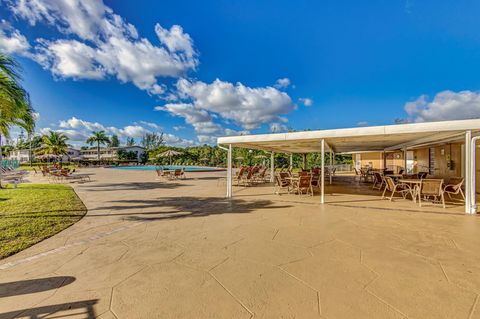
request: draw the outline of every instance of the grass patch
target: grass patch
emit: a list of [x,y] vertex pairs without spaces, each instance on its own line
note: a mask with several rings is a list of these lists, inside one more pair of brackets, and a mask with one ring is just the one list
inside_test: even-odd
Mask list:
[[20,184],[17,189],[10,188],[6,189],[0,189],[0,259],[7,257],[31,246],[59,232],[77,222],[86,212],[86,208],[71,187],[67,185],[33,184]]

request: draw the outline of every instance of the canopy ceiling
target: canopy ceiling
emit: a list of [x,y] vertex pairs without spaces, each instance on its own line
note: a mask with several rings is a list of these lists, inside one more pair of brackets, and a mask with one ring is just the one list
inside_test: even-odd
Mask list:
[[235,147],[266,150],[287,153],[304,153],[319,152],[321,148],[321,139],[325,140],[327,147],[337,153],[352,152],[381,151],[392,151],[406,148],[411,149],[417,147],[452,141],[463,141],[466,131],[470,130],[475,134],[480,133],[480,119],[466,120],[420,123],[340,129],[309,131],[274,134],[264,134],[222,137],[218,138],[217,143],[225,145],[231,144]]

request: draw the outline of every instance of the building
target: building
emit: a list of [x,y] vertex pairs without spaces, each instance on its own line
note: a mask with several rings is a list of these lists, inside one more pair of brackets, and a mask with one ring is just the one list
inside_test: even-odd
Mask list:
[[[100,148],[100,159],[105,160],[118,160],[118,153],[121,149],[126,152],[134,152],[137,157],[137,161],[140,161],[142,156],[145,152],[145,148],[138,146],[126,146],[122,147],[111,147],[107,148],[103,147]],[[88,149],[79,151],[84,160],[97,160],[98,158],[97,147],[93,147]]]
[[16,160],[20,162],[20,163],[29,162],[30,160],[30,150],[26,149],[27,150],[24,149],[20,150],[14,150],[10,152],[6,159],[9,160]]
[[[20,150],[15,150],[11,151],[9,155],[6,159],[11,160],[16,160],[20,162],[21,163],[30,162],[30,150],[28,149],[24,149]],[[73,158],[77,158],[81,156],[80,150],[72,148],[67,148],[67,154],[61,156],[61,161],[65,162],[69,161]],[[35,151],[37,150],[32,150],[33,159],[35,162]]]

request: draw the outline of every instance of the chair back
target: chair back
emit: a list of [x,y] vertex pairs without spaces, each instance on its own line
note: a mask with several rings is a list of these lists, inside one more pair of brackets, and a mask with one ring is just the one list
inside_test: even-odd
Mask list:
[[464,178],[454,177],[449,180],[448,185],[445,189],[446,190],[451,190],[455,192],[459,190],[462,186],[464,182],[465,179]]
[[381,183],[383,178],[381,174],[378,172],[374,172],[375,180],[379,183]]
[[442,192],[443,180],[444,179],[423,179],[420,185],[420,195],[433,196],[440,196]]
[[240,170],[237,176],[237,179],[241,179],[241,178],[244,173],[246,169],[243,165],[240,169]]
[[312,177],[309,175],[301,175],[300,177],[299,175],[298,187],[301,188],[306,188],[310,187],[310,185]]
[[406,171],[404,169],[400,169],[398,173],[400,175],[401,175]]
[[312,174],[311,183],[314,186],[319,186],[320,184],[320,178],[321,178],[320,174]]
[[384,179],[386,183],[386,187],[388,191],[393,191],[395,187],[395,183],[393,179],[389,176],[385,176]]
[[182,170],[180,169],[175,169],[174,174],[176,176],[181,176],[182,174]]
[[428,173],[429,172],[419,172],[418,174],[418,178],[421,179],[425,179],[427,177]]

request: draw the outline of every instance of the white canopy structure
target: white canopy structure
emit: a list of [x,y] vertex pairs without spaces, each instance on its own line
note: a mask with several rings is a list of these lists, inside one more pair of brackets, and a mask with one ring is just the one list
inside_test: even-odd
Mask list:
[[[378,151],[382,152],[400,150],[404,151],[436,144],[458,141],[464,141],[465,148],[466,206],[465,213],[476,213],[475,170],[475,143],[480,133],[480,119],[419,123],[365,127],[321,130],[285,133],[220,137],[217,141],[219,146],[229,151],[228,157],[227,184],[227,197],[232,197],[232,169],[231,165],[232,147],[266,150],[271,152],[272,156],[276,152],[291,154],[296,153],[304,153],[321,152],[323,156],[326,150],[335,153],[369,152]],[[324,178],[322,178],[321,193],[321,202],[324,203]],[[326,165],[322,161],[322,168]],[[272,173],[274,169],[272,160]]]

